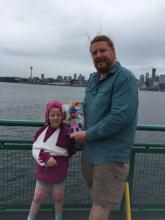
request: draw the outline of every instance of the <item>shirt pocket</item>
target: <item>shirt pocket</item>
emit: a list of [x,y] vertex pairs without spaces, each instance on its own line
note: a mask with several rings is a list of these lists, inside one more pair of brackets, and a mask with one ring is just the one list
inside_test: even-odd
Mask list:
[[93,97],[93,108],[95,108],[99,109],[101,106],[102,110],[104,110],[109,109],[111,105],[111,93],[110,91],[100,90],[98,91],[96,91],[96,93]]

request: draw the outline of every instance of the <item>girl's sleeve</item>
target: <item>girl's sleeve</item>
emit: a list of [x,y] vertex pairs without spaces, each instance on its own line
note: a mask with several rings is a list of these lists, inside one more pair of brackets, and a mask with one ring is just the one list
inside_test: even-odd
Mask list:
[[45,126],[43,127],[41,127],[36,133],[34,137],[34,141],[35,140],[33,144],[32,150],[32,154],[37,163],[42,166],[45,164],[50,157],[50,154],[48,152],[44,152],[44,150],[40,148],[38,144],[36,142],[37,139],[42,132],[45,128]]
[[39,128],[35,134],[34,136],[34,140],[35,142],[41,133],[42,133],[46,126],[42,126],[44,127]]

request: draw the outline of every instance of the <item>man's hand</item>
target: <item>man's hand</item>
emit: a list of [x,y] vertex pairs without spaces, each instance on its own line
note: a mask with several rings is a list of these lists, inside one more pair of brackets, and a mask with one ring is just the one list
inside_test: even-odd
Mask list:
[[81,142],[85,142],[87,139],[87,132],[85,131],[77,131],[79,132],[75,132],[70,135],[70,137],[75,139],[76,141]]
[[70,100],[68,105],[70,106],[68,107],[74,107],[80,104],[80,101],[74,100]]
[[50,167],[57,165],[57,161],[52,157],[50,157],[47,162],[47,166]]

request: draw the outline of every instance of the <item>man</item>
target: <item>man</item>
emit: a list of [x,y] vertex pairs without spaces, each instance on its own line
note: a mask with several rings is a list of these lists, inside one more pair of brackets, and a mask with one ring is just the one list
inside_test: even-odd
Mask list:
[[[120,65],[120,63],[116,61],[116,54],[114,45],[111,39],[106,36],[102,35],[101,36],[97,36],[91,41],[90,48],[91,55],[97,72],[90,76],[86,88],[84,102],[84,131],[81,131],[71,134],[71,137],[80,142],[84,142],[83,147],[82,169],[84,177],[91,189],[92,205],[89,217],[89,220],[106,220],[108,219],[111,208],[119,205],[122,198],[126,179],[129,172],[129,163],[132,145],[133,145],[137,122],[138,96],[138,92],[137,81],[132,73],[128,70]],[[77,101],[71,101],[69,105],[76,105]]]

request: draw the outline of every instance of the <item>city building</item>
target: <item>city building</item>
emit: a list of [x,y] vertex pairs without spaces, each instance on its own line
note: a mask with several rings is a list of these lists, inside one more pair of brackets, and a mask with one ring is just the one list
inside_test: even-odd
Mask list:
[[151,75],[147,72],[144,77],[144,74],[141,75],[139,81],[139,89],[142,90],[150,90],[157,91],[161,90],[161,91],[165,89],[165,75],[159,75],[161,76],[156,75],[156,68],[152,68],[151,78],[150,76]]

